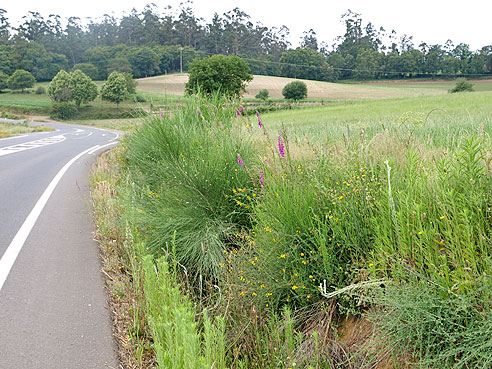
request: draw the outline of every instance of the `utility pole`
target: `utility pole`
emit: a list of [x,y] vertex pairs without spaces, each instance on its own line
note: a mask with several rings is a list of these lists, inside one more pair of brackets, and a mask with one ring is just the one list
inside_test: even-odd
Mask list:
[[183,47],[180,47],[180,71],[181,75],[183,73],[182,62],[182,57]]

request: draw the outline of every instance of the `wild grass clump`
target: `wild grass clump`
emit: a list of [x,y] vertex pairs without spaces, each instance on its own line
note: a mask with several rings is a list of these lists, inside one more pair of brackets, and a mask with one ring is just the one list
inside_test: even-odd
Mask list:
[[247,169],[254,165],[254,153],[252,144],[237,125],[233,125],[235,112],[232,102],[218,96],[207,101],[194,96],[188,100],[182,108],[171,114],[148,118],[147,122],[125,140],[124,164],[129,174],[129,181],[134,183],[134,194],[129,205],[138,209],[138,221],[149,248],[154,254],[159,255],[169,251],[166,245],[173,241],[177,245],[175,258],[193,275],[216,276],[225,251],[233,241],[233,235],[250,226],[248,200],[238,201],[233,193],[255,187]]
[[379,303],[382,309],[372,316],[380,336],[386,344],[396,347],[401,355],[412,355],[423,367],[436,368],[480,368],[484,369],[492,367],[492,337],[490,333],[492,328],[491,282],[488,277],[482,278],[477,289],[461,294],[450,293],[449,289],[432,282],[421,275],[414,274],[404,283],[389,284],[379,295]]

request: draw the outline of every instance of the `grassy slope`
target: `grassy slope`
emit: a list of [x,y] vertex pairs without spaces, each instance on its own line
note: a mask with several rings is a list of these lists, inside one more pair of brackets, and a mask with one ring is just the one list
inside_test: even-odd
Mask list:
[[[455,81],[395,81],[373,82],[352,84],[334,83],[304,80],[308,87],[308,98],[319,99],[350,99],[407,97],[444,94],[455,85]],[[171,74],[140,79],[136,90],[164,93],[174,95],[183,95],[184,91],[184,86],[187,80],[187,74]],[[244,97],[249,98],[253,97],[262,89],[268,89],[271,98],[282,98],[281,89],[288,83],[294,80],[290,78],[263,76],[255,75],[253,80],[247,87],[247,91]],[[492,80],[473,81],[476,91],[488,91],[492,90]]]
[[379,100],[369,100],[342,102],[326,106],[307,109],[281,111],[268,114],[264,118],[266,124],[273,128],[278,128],[283,124],[299,136],[307,135],[315,138],[319,138],[328,136],[338,138],[347,131],[346,125],[349,125],[353,133],[362,128],[368,130],[383,125],[387,127],[400,124],[402,116],[407,113],[413,118],[424,121],[428,128],[434,128],[439,131],[443,131],[443,128],[467,128],[471,125],[484,124],[485,130],[489,132],[492,113],[492,91],[415,97],[411,98],[398,98]]

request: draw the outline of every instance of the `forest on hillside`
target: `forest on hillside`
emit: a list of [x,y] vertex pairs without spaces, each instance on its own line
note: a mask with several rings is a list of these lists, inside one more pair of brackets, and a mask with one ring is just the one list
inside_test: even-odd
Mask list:
[[30,71],[38,81],[49,81],[60,69],[69,70],[79,68],[94,79],[104,80],[111,71],[130,72],[137,78],[187,70],[188,64],[194,59],[216,54],[237,55],[247,60],[253,74],[290,77],[325,81],[416,78],[425,77],[476,77],[492,75],[492,45],[485,46],[478,50],[471,50],[469,45],[463,43],[456,45],[449,39],[444,45],[421,43],[415,46],[412,36],[398,34],[363,20],[360,14],[349,10],[340,17],[345,26],[345,33],[337,37],[332,44],[318,40],[316,33],[313,29],[305,31],[299,47],[293,48],[288,40],[289,28],[284,25],[269,28],[254,20],[242,10],[235,8],[221,15],[216,13],[209,23],[196,15],[191,2],[186,2],[178,8],[167,7],[163,10],[152,4],[148,5],[140,12],[134,9],[129,13],[118,18],[110,15],[90,19],[86,22],[75,16],[64,19],[54,14],[45,17],[39,13],[30,11],[23,17],[17,26],[12,25],[5,10],[0,9],[0,71],[8,75],[19,69]]

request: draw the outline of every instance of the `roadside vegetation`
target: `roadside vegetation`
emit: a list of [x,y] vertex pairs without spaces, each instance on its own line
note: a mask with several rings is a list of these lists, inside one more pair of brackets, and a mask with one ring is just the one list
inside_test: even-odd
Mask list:
[[33,126],[26,123],[17,123],[15,124],[3,122],[0,121],[0,139],[3,138],[11,137],[27,133],[40,132],[52,131],[53,129],[49,127],[41,126]]
[[95,215],[113,302],[122,359],[129,367],[278,368],[377,368],[422,366],[432,368],[490,368],[490,312],[491,208],[490,91],[468,94],[379,101],[361,101],[289,112],[258,114],[239,102],[215,96],[211,98],[188,97],[173,113],[144,118],[142,126],[127,136],[119,147],[99,160],[92,180]]

